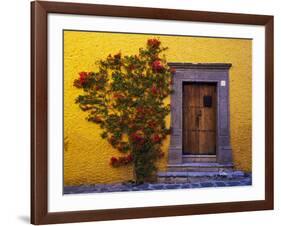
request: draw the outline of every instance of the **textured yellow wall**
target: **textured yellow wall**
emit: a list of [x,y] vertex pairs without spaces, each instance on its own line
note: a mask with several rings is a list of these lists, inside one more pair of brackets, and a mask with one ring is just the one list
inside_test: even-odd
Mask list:
[[[119,155],[118,151],[114,150],[107,142],[100,137],[101,130],[97,124],[90,123],[85,120],[87,113],[81,111],[73,101],[82,91],[73,87],[73,82],[80,71],[93,71],[97,69],[95,62],[100,59],[107,57],[111,53],[116,53],[120,51],[124,54],[134,54],[138,52],[139,47],[145,46],[148,38],[155,37],[159,37],[163,45],[169,47],[166,53],[168,62],[221,63],[232,63],[233,65],[230,71],[230,104],[231,138],[235,168],[247,171],[251,171],[251,134],[252,126],[251,122],[252,108],[251,96],[252,90],[252,73],[251,69],[252,65],[252,47],[251,40],[190,37],[164,36],[143,35],[131,34],[120,34],[89,32],[65,31],[64,34],[64,132],[68,144],[64,154],[64,181],[65,185],[72,185],[96,183],[112,183],[132,179],[132,171],[131,167],[112,168],[109,164],[110,157]],[[169,137],[163,146],[166,155],[159,163],[159,170],[166,170]],[[168,123],[171,120],[167,118]]]

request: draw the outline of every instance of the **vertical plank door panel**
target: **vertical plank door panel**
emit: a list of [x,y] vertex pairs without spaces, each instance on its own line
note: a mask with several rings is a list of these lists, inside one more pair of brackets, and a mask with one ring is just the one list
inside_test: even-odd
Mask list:
[[[215,154],[216,152],[216,98],[216,88],[215,84],[210,83],[208,84],[205,83],[200,85],[200,118],[199,129],[198,127],[199,133],[199,154]],[[209,96],[211,99],[211,106],[205,106],[204,103],[204,96]]]
[[200,94],[197,86],[193,84],[184,84],[183,89],[183,143],[183,154],[197,154],[199,150],[199,145],[198,126],[198,122],[196,119],[197,112],[199,105]]
[[[217,106],[216,101],[217,101],[216,92],[216,85],[211,83],[186,83],[183,87],[183,154],[189,154],[194,155],[199,154],[203,155],[210,154],[216,154],[216,110]],[[204,104],[204,96],[209,96],[209,101],[211,98],[211,106]]]

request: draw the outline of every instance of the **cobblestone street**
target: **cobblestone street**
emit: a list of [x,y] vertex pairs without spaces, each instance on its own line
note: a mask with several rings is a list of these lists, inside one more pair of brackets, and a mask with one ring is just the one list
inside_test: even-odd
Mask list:
[[197,188],[218,187],[241,186],[247,186],[252,185],[252,178],[251,174],[246,174],[246,172],[243,176],[239,175],[237,176],[221,175],[206,177],[193,177],[189,178],[189,182],[183,183],[146,183],[139,185],[134,184],[130,183],[102,184],[98,184],[75,186],[64,186],[64,194],[70,194],[93,193],[115,192],[132,191],[158,190],[177,189],[192,189]]

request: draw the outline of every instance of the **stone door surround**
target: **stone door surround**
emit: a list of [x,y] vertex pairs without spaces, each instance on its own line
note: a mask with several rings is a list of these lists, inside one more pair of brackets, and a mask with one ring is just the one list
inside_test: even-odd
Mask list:
[[173,76],[173,88],[174,92],[171,96],[171,138],[169,150],[168,161],[168,165],[183,164],[183,153],[182,155],[183,141],[182,135],[183,129],[182,115],[183,83],[185,82],[205,82],[216,83],[217,91],[217,118],[216,139],[217,143],[216,150],[216,162],[224,164],[232,164],[232,151],[230,143],[230,131],[229,108],[229,70],[232,65],[228,63],[196,63],[198,64],[190,63],[168,63],[168,65],[176,70],[175,74]]

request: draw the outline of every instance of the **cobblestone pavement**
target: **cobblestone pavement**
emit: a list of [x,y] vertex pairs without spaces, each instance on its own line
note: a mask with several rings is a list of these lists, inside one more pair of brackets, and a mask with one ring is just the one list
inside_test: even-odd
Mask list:
[[80,186],[64,186],[64,194],[70,194],[93,193],[115,192],[134,191],[158,190],[177,189],[192,189],[197,188],[218,187],[241,186],[247,186],[252,185],[252,179],[251,174],[247,174],[242,177],[232,178],[230,179],[226,177],[220,176],[210,178],[207,180],[206,178],[200,182],[197,177],[197,182],[179,183],[146,183],[138,185],[130,183],[103,184],[82,185]]

